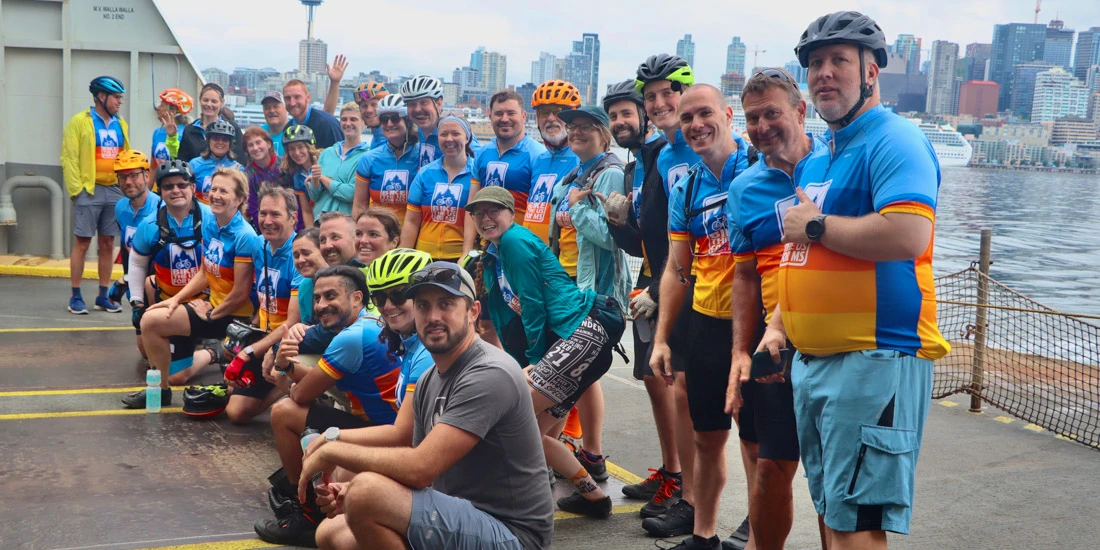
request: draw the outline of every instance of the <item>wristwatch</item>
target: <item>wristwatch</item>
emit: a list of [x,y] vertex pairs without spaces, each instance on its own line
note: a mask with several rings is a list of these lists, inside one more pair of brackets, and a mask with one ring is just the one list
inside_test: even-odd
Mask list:
[[242,349],[242,351],[251,359],[256,359],[255,355],[254,348],[250,345]]
[[205,320],[208,322],[212,322],[211,316],[212,310],[211,308],[211,310],[207,310],[205,314]]
[[806,237],[812,242],[820,242],[825,232],[825,223],[826,215],[818,215],[807,222],[805,229]]
[[332,442],[337,440],[339,436],[340,430],[338,427],[333,426],[326,429],[323,433],[326,442]]

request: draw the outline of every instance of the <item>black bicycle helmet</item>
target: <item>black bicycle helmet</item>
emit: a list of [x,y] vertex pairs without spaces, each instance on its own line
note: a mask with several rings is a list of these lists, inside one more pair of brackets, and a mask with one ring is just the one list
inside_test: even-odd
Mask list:
[[631,100],[644,109],[644,99],[640,93],[636,90],[635,80],[627,80],[625,81],[611,85],[603,99],[602,103],[605,111],[609,111],[612,104],[623,100]]
[[635,83],[635,90],[641,93],[646,83],[662,80],[672,81],[674,90],[681,91],[686,86],[694,85],[694,74],[689,64],[681,57],[662,53],[650,57],[637,68]]
[[117,94],[126,94],[125,88],[119,80],[110,76],[100,76],[90,81],[89,90],[93,95],[100,93]]
[[284,146],[297,142],[305,142],[312,145],[315,144],[315,135],[312,129],[307,126],[299,124],[292,126],[286,128],[283,133],[283,142]]
[[229,399],[227,387],[224,383],[204,386],[192,386],[185,389],[183,393],[183,403],[182,410],[184,414],[193,418],[211,419],[219,415],[226,409]]
[[857,11],[842,11],[823,16],[811,23],[801,37],[794,51],[802,67],[808,68],[810,52],[820,47],[841,43],[848,43],[872,50],[877,64],[882,68],[887,67],[887,46],[884,32],[873,19]]
[[187,162],[180,159],[173,159],[166,162],[161,162],[156,169],[155,179],[158,184],[166,177],[174,175],[179,175],[183,176],[185,180],[190,182],[194,181],[194,174],[193,170]]
[[232,124],[225,120],[219,119],[207,126],[206,130],[207,136],[214,135],[221,135],[226,136],[232,141],[236,136],[236,130]]

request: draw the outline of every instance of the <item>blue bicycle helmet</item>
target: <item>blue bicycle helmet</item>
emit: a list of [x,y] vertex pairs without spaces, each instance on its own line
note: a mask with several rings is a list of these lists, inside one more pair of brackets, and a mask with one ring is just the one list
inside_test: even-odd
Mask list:
[[101,76],[92,80],[89,87],[90,92],[94,95],[101,92],[111,94],[126,94],[125,88],[121,82],[113,77],[109,76]]

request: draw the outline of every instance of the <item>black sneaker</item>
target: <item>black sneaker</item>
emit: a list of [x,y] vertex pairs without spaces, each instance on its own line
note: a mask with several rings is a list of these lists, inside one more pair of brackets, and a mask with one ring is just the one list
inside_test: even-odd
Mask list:
[[723,550],[744,550],[748,541],[750,532],[749,517],[746,516],[741,525],[732,533],[730,537],[721,542]]
[[[699,550],[710,549],[717,550],[720,548],[724,548],[724,543],[718,543],[713,545],[709,545],[699,541],[693,534],[678,544],[670,548],[669,550]],[[718,537],[714,537],[711,540],[712,543]]]
[[660,516],[643,520],[642,527],[651,535],[662,538],[692,534],[694,525],[694,506],[682,499],[671,506],[667,512]]
[[682,482],[679,475],[668,474],[662,479],[664,480],[661,486],[651,499],[640,509],[640,514],[642,518],[648,518],[657,517],[667,512],[672,505],[682,496]]
[[[146,408],[146,390],[141,390],[124,396],[121,400],[126,409],[142,409]],[[172,397],[172,392],[170,388],[161,388],[161,406],[166,407],[171,405]]]
[[582,496],[579,492],[575,492],[570,495],[562,498],[557,501],[557,505],[560,510],[568,512],[601,519],[605,519],[610,517],[612,512],[612,502],[609,496],[599,500],[591,501]]
[[315,537],[317,525],[306,517],[300,507],[295,506],[293,512],[287,518],[274,520],[270,519],[257,522],[254,526],[254,530],[263,541],[278,545],[317,548]]
[[586,453],[582,450],[575,451],[575,455],[590,476],[597,482],[603,482],[608,480],[609,476],[606,466],[606,455],[598,455],[599,457],[596,461],[591,461]]
[[270,487],[267,493],[269,506],[275,515],[276,518],[280,520],[288,518],[294,513],[295,507],[292,501],[296,500],[296,497],[290,498],[274,487]]
[[636,484],[626,485],[622,488],[622,492],[627,498],[641,500],[650,500],[659,489],[664,482],[665,477],[669,475],[663,466],[658,469],[648,468],[651,473],[649,477],[641,482]]

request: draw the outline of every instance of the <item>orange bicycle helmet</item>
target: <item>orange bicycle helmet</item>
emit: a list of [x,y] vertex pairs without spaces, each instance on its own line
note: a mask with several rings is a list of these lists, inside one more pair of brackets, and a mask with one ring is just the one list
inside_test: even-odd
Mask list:
[[131,149],[120,152],[113,162],[113,168],[116,172],[125,170],[140,169],[149,170],[150,166],[148,158],[140,151]]
[[188,94],[179,89],[173,88],[163,90],[158,97],[164,102],[176,107],[181,114],[187,114],[192,110],[194,103],[193,98]]
[[372,81],[360,84],[356,89],[354,95],[356,101],[367,101],[373,99],[384,97],[390,94],[383,83]]
[[536,108],[543,105],[558,105],[576,108],[581,105],[581,96],[579,90],[571,83],[561,80],[551,80],[541,84],[536,89],[532,97],[532,107]]

